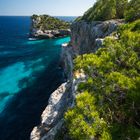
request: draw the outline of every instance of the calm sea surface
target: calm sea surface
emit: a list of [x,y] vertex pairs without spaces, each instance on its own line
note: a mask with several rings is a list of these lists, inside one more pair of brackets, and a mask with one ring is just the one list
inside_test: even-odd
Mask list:
[[[40,116],[47,104],[48,99],[50,95],[63,81],[63,70],[59,68],[59,62],[61,50],[61,44],[65,43],[70,41],[70,37],[55,39],[43,40],[29,41],[28,36],[30,28],[30,17],[6,17],[2,16],[4,17],[0,17],[0,140],[28,140],[31,131],[34,126],[39,124]],[[59,17],[68,21],[72,21],[75,17]]]

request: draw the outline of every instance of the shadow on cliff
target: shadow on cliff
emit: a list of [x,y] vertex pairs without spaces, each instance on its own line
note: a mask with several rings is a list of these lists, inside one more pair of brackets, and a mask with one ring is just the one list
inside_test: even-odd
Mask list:
[[60,86],[63,81],[63,70],[58,68],[58,60],[51,62],[44,72],[39,76],[33,84],[26,88],[21,91],[13,97],[11,101],[7,104],[5,109],[0,115],[0,140],[28,140],[30,136],[30,134],[34,126],[39,125],[40,121],[40,117],[43,111],[47,105],[50,94]]

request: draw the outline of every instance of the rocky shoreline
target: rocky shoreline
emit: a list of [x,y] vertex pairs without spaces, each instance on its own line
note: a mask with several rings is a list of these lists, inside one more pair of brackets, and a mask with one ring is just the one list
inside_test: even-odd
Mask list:
[[50,97],[48,105],[42,114],[41,119],[41,124],[33,129],[33,130],[30,137],[31,140],[54,140],[57,133],[61,128],[63,124],[63,117],[68,108],[73,107],[76,96],[77,85],[81,82],[86,79],[86,75],[82,74],[82,70],[76,73],[73,73],[73,58],[80,54],[91,53],[102,47],[103,47],[103,41],[105,37],[112,37],[112,33],[116,31],[118,26],[124,22],[121,20],[109,20],[111,21],[99,22],[94,22],[90,24],[89,24],[85,22],[74,23],[71,28],[72,33],[71,34],[71,40],[70,45],[63,45],[62,50],[61,63],[65,73],[67,76],[67,81],[60,86]]
[[56,38],[61,37],[70,36],[71,32],[70,29],[60,30],[47,30],[43,31],[39,29],[35,29],[33,28],[29,36],[30,38],[43,39]]
[[48,105],[44,111],[41,116],[41,124],[33,129],[33,130],[30,137],[31,140],[52,140],[54,139],[57,132],[61,127],[63,124],[63,117],[68,108],[72,106],[74,98],[73,94],[71,94],[73,91],[72,86],[73,88],[73,79],[72,72],[73,66],[71,54],[71,47],[69,46],[63,45],[62,48],[61,64],[63,63],[64,72],[67,74],[67,79],[65,83],[64,83],[53,92],[50,97],[48,103]]

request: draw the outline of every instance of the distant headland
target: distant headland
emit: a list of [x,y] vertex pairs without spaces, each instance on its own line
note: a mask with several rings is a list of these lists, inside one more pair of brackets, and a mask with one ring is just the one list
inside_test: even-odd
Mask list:
[[48,15],[32,15],[31,18],[32,22],[31,24],[30,37],[33,38],[42,39],[53,38],[66,36],[70,35],[70,22],[67,22],[59,19],[55,17],[52,17]]

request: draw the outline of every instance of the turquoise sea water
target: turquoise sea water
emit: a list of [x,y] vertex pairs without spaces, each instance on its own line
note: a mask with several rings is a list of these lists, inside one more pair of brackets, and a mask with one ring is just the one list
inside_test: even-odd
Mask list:
[[50,95],[63,81],[64,77],[63,76],[63,69],[59,67],[59,63],[61,51],[61,44],[65,43],[70,41],[70,37],[67,37],[55,39],[42,40],[30,41],[28,40],[28,36],[30,28],[30,17],[0,17],[0,140],[28,140],[32,129],[36,125],[38,125],[40,120],[40,116],[42,112],[46,106]]
[[[69,37],[65,37],[65,38],[54,39],[48,40],[26,41],[23,45],[25,46],[30,48],[26,48],[29,49],[31,48],[29,47],[34,47],[35,50],[36,48],[36,51],[41,51],[41,54],[36,59],[36,55],[34,56],[35,58],[30,60],[30,59],[25,61],[23,60],[18,60],[17,62],[7,66],[3,68],[1,68],[0,73],[0,111],[2,111],[8,99],[10,99],[15,94],[22,90],[22,89],[27,87],[27,86],[35,81],[37,76],[36,75],[34,76],[35,73],[40,73],[47,68],[47,67],[52,60],[55,60],[56,57],[60,57],[59,56],[61,49],[61,44],[67,42],[69,42],[70,38]],[[3,53],[3,55],[7,55],[8,57],[8,53]]]

